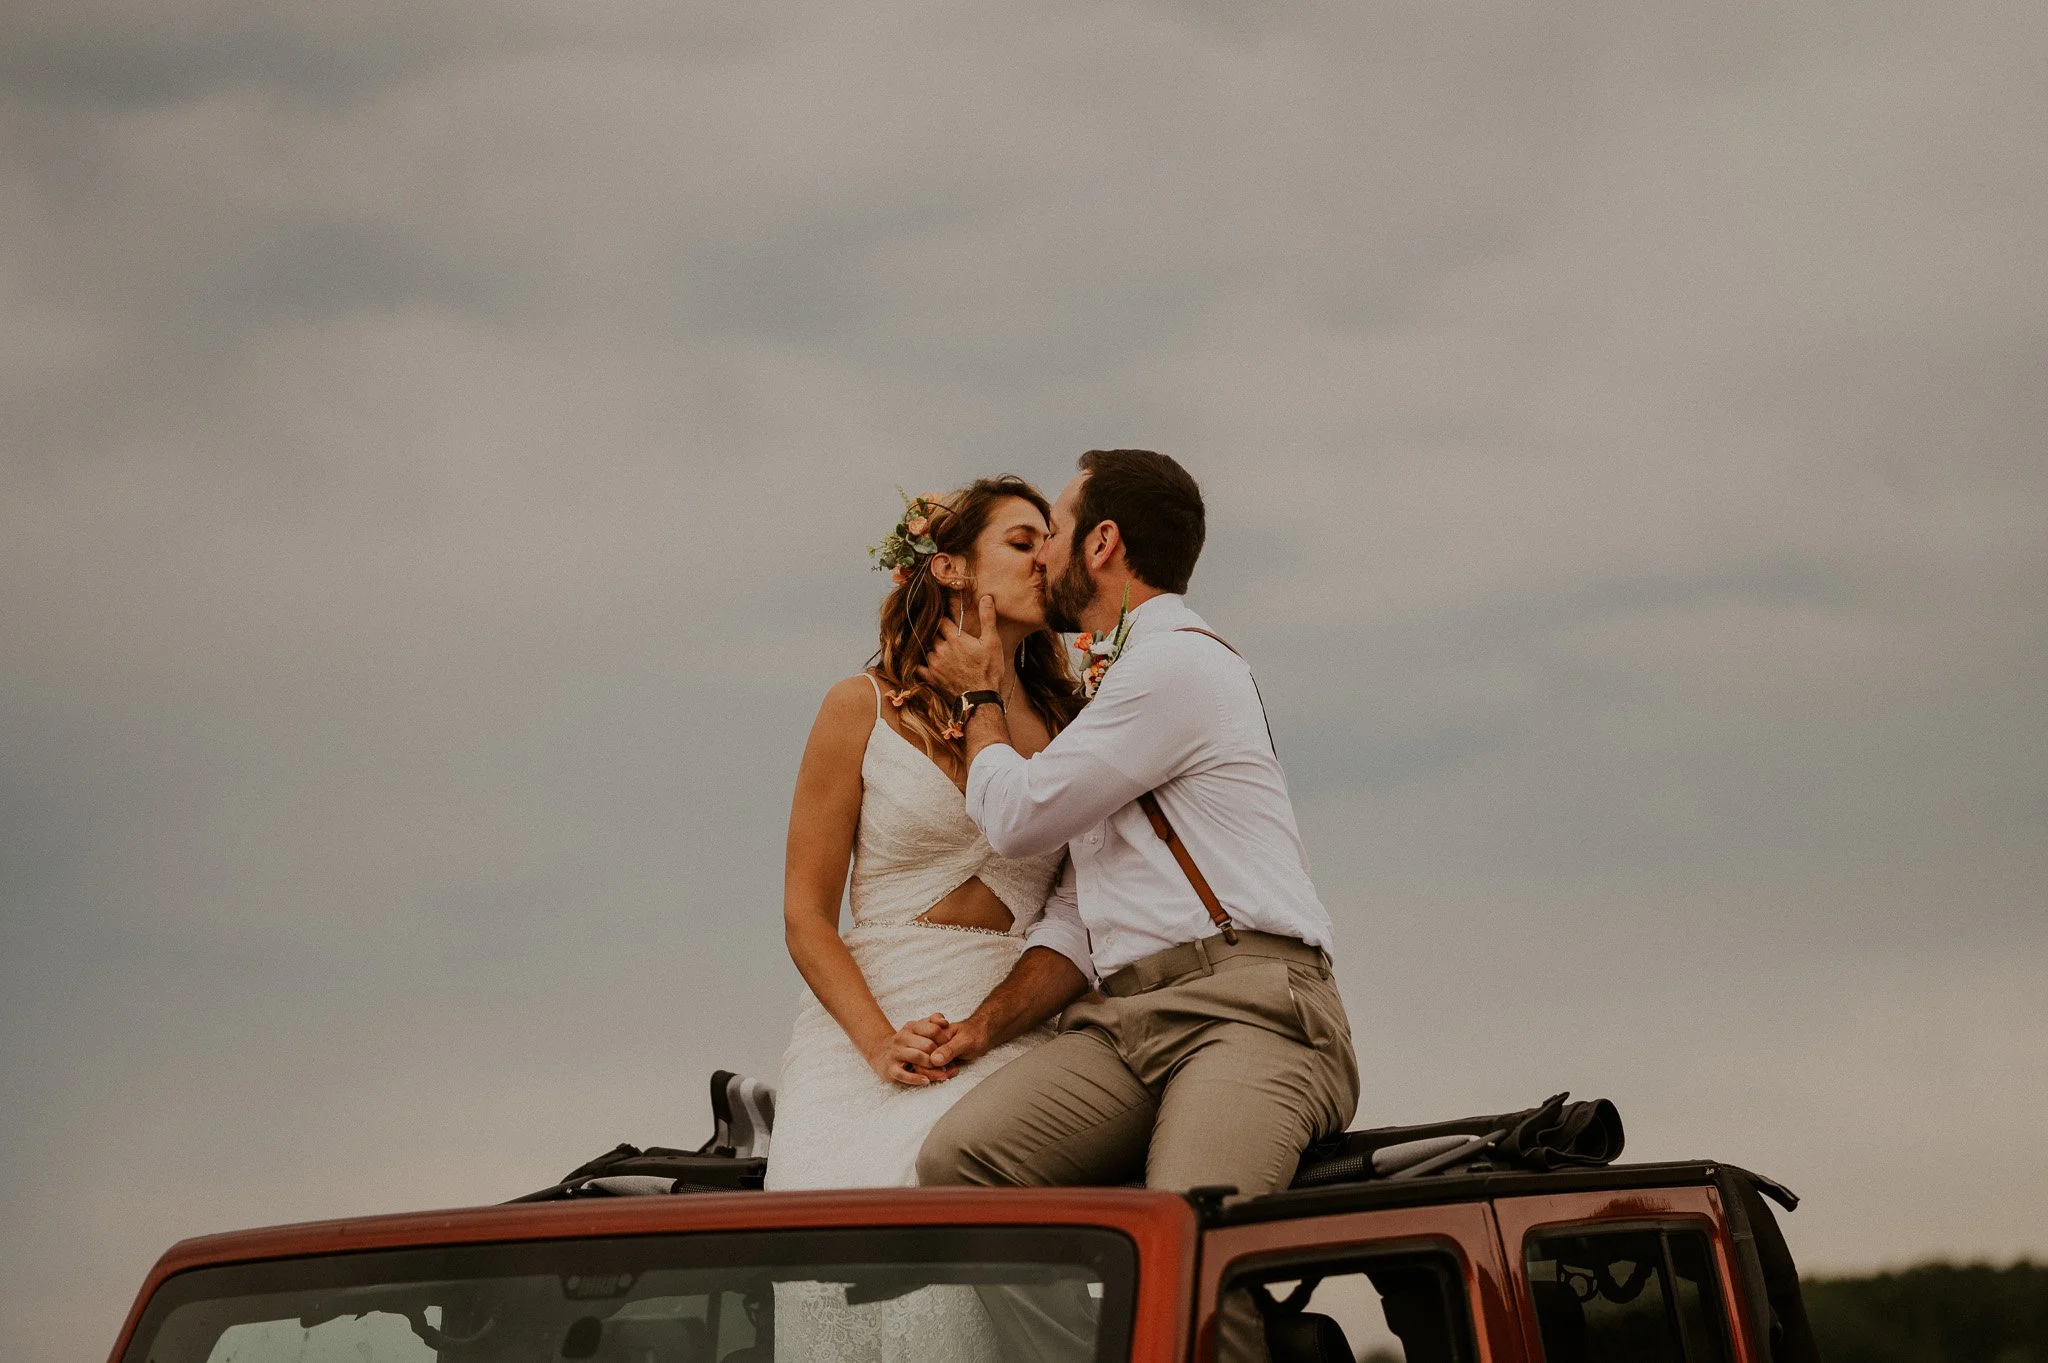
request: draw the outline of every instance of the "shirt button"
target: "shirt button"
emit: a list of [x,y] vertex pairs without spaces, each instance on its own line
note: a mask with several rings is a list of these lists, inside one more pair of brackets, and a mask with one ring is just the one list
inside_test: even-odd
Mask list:
[[1091,845],[1099,845],[1102,840],[1102,834],[1098,831],[1092,831],[1087,836],[1087,842]]

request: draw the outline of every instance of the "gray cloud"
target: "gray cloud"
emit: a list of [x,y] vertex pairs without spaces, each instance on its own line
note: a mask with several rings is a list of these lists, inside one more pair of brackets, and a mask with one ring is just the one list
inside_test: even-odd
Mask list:
[[2035,1181],[1956,1152],[1975,1133],[2038,1126],[2048,833],[2048,502],[2042,13],[2009,3],[1872,9],[1350,6],[753,7],[236,4],[17,4],[0,59],[0,629],[0,1084],[10,1096],[0,1341],[30,1360],[103,1347],[150,1258],[174,1237],[246,1223],[506,1197],[618,1140],[697,1140],[702,1075],[719,1063],[773,1070],[796,986],[777,926],[782,813],[808,707],[866,656],[877,585],[861,553],[912,489],[1007,467],[1057,486],[1087,446],[1147,443],[1184,457],[1208,488],[1214,525],[1196,602],[1260,667],[1368,1062],[1363,1121],[1419,1119],[1573,1087],[1619,1097],[1642,1153],[1737,1158],[1808,1191],[1794,1246],[1823,1267],[2044,1250]]

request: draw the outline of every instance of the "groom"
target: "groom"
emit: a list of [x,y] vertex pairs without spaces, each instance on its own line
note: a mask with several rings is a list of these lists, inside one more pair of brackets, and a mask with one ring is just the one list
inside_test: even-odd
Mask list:
[[[1012,974],[965,1020],[905,1029],[936,1071],[965,1062],[1063,1012],[1056,1037],[1003,1067],[955,1105],[930,1133],[917,1162],[920,1184],[1102,1184],[1143,1177],[1147,1186],[1178,1191],[1225,1184],[1248,1196],[1286,1187],[1307,1144],[1346,1127],[1357,1105],[1358,1079],[1346,1014],[1330,973],[1331,922],[1310,881],[1293,811],[1250,669],[1183,601],[1205,535],[1205,513],[1197,483],[1171,457],[1144,450],[1089,451],[1056,503],[1040,556],[1049,625],[1119,644],[1091,702],[1049,746],[1027,761],[1009,743],[1002,698],[1017,694],[984,597],[980,636],[949,627],[926,666],[927,681],[964,699],[968,812],[998,854],[1020,858],[1067,846],[1067,867]],[[1220,1325],[1218,1358],[1264,1358],[1259,1320],[1245,1293],[1234,1293]]]

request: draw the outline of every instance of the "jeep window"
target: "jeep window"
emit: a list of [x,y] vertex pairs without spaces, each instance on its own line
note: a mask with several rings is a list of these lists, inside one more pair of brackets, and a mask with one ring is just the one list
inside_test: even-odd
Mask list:
[[1530,1236],[1527,1245],[1527,1274],[1547,1363],[1724,1363],[1731,1357],[1718,1274],[1706,1234],[1696,1229],[1664,1228]]
[[1309,1261],[1290,1255],[1284,1266],[1271,1264],[1233,1275],[1229,1291],[1250,1291],[1262,1314],[1273,1363],[1346,1358],[1368,1363],[1470,1363],[1476,1354],[1459,1261],[1449,1252],[1435,1250],[1364,1254],[1354,1250]]
[[199,1269],[175,1275],[153,1295],[123,1363],[546,1363],[560,1359],[615,1363],[758,1363],[830,1353],[831,1341],[869,1336],[894,1357],[948,1363],[966,1348],[993,1353],[1025,1329],[1042,1348],[1051,1321],[1056,1357],[1080,1363],[1120,1363],[1128,1358],[1136,1254],[1120,1233],[1092,1228],[974,1227],[703,1233],[375,1251]]

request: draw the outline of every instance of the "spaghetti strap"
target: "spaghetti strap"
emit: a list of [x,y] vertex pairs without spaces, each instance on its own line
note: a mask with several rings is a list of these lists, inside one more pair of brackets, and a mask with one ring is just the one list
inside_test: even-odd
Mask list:
[[882,720],[882,690],[872,674],[864,670],[863,675],[870,683],[875,692],[876,702],[876,718],[878,722]]

